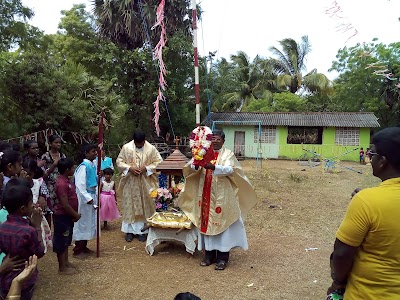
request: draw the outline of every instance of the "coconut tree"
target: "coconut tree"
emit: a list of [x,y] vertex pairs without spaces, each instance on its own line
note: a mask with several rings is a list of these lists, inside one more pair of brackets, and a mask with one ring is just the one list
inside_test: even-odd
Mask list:
[[275,84],[277,89],[282,90],[289,91],[292,93],[296,93],[304,91],[314,93],[325,91],[325,92],[331,89],[331,83],[326,76],[315,69],[303,76],[303,74],[306,70],[306,58],[311,50],[311,45],[308,39],[308,36],[302,36],[300,44],[290,38],[283,39],[279,42],[281,50],[276,47],[271,47],[270,50],[275,57],[269,59],[269,64],[276,76]]
[[263,95],[265,88],[262,65],[264,61],[257,55],[252,62],[245,52],[240,51],[235,55],[231,55],[232,66],[234,79],[236,84],[231,88],[234,88],[223,96],[225,100],[222,108],[227,109],[240,111],[242,107],[247,105],[253,99],[257,99]]
[[[159,30],[150,30],[156,19],[156,9],[160,2],[159,0],[93,0],[94,12],[98,22],[98,30],[102,36],[128,49],[133,49],[142,47],[147,41],[147,34],[149,34],[153,43],[156,39],[152,36],[159,36]],[[190,6],[191,0],[179,0],[177,1],[166,1],[164,13],[166,21],[165,21],[167,36],[171,36],[175,32],[180,30],[190,35],[191,21]]]

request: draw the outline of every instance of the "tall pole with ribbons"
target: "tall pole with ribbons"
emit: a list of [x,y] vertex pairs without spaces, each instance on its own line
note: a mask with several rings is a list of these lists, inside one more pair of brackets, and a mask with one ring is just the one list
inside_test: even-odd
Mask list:
[[97,189],[98,187],[97,196],[97,201],[98,205],[96,218],[97,218],[96,242],[96,254],[98,258],[100,255],[100,197],[101,189],[100,182],[101,178],[100,174],[101,170],[102,152],[103,146],[103,135],[104,115],[104,111],[102,111],[101,114],[99,123],[98,134],[98,151],[97,166],[98,182]]
[[192,17],[193,37],[194,55],[195,77],[195,90],[196,112],[196,126],[200,126],[200,98],[199,77],[199,63],[198,56],[197,35],[197,9],[196,0],[192,0],[191,4],[192,8]]

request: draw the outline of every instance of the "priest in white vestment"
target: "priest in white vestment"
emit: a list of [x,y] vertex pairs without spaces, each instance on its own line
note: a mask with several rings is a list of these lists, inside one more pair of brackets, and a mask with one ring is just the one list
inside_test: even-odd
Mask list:
[[155,211],[155,206],[154,201],[150,196],[150,189],[158,189],[158,179],[155,173],[157,165],[162,161],[161,156],[156,148],[146,141],[144,132],[136,131],[133,136],[133,140],[124,145],[116,161],[117,166],[122,173],[119,190],[122,194],[122,214],[123,218],[121,231],[126,233],[126,241],[131,242],[136,235],[140,241],[146,241],[146,235],[147,231],[143,232],[141,231],[144,226],[146,221]]
[[192,160],[184,167],[183,172],[185,179],[185,187],[179,197],[178,204],[195,226],[199,228],[199,239],[198,246],[199,250],[205,250],[205,256],[200,266],[208,266],[215,263],[215,270],[224,270],[228,263],[230,250],[237,247],[247,250],[248,246],[246,233],[243,221],[247,213],[256,203],[256,195],[253,188],[232,151],[224,147],[225,135],[222,130],[214,130],[212,142],[215,154],[214,159],[203,168],[196,169]]

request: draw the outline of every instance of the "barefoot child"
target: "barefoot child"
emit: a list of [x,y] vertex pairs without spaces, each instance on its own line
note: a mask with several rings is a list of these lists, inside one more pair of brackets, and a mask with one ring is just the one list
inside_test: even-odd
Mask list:
[[75,270],[69,262],[68,255],[68,247],[71,245],[74,222],[77,222],[81,216],[78,212],[78,198],[77,198],[75,185],[70,181],[69,177],[72,177],[74,173],[74,162],[68,158],[62,158],[58,163],[58,170],[60,174],[55,185],[56,201],[53,208],[54,212],[53,216],[54,228],[53,250],[57,255],[59,267],[58,273],[67,275],[74,274]]
[[79,258],[85,258],[89,254],[95,252],[87,248],[88,240],[95,238],[97,226],[96,209],[98,208],[97,197],[97,175],[96,164],[92,162],[97,156],[97,145],[93,144],[88,144],[83,147],[82,152],[84,158],[81,164],[77,168],[74,174],[74,178],[76,187],[76,192],[78,199],[78,212],[82,215],[78,222],[74,225],[73,232],[73,239],[75,242],[74,253],[74,257]]
[[[36,255],[40,259],[44,254],[44,247],[42,239],[40,224],[43,216],[40,208],[34,208],[31,189],[25,184],[11,185],[12,181],[17,181],[22,179],[12,179],[9,185],[5,187],[2,203],[8,211],[7,221],[0,225],[0,248],[5,253],[11,257],[17,256],[22,259],[28,260],[30,256]],[[32,299],[33,294],[36,282],[38,278],[38,270],[35,269],[30,279],[23,283],[20,300],[28,300]],[[5,297],[10,289],[13,279],[21,273],[21,268],[10,272],[1,278],[1,286],[2,296]],[[26,218],[30,217],[30,221]]]
[[104,180],[101,184],[100,207],[100,220],[104,222],[104,229],[107,230],[108,226],[107,222],[115,220],[119,218],[120,216],[116,203],[117,203],[115,189],[115,183],[111,180],[114,173],[113,169],[109,168],[103,169]]
[[363,147],[361,147],[360,150],[359,154],[360,164],[364,164],[365,162],[365,155]]

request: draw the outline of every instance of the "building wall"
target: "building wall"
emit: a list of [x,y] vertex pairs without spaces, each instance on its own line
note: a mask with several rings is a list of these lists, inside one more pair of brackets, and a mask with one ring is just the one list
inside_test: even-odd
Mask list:
[[245,132],[245,156],[251,158],[272,158],[293,159],[297,159],[306,152],[303,148],[317,153],[326,158],[332,158],[340,156],[340,160],[359,161],[359,150],[353,151],[343,156],[343,154],[356,148],[363,147],[365,152],[370,143],[370,128],[360,128],[360,146],[345,146],[335,145],[335,128],[331,127],[323,128],[322,145],[310,144],[287,144],[287,139],[288,131],[287,127],[277,126],[276,131],[276,144],[261,144],[261,153],[259,153],[260,146],[256,143],[254,143],[254,125],[231,126],[225,125],[216,127],[223,129],[226,135],[225,146],[234,152],[234,139],[235,131],[241,131]]
[[[245,139],[244,156],[252,158],[261,157],[261,154],[258,154],[259,147],[258,143],[254,143],[254,125],[231,126],[225,125],[223,126],[215,126],[218,128],[223,130],[226,136],[225,138],[225,142],[224,146],[230,150],[234,151],[234,143],[235,131],[241,131],[245,132]],[[275,150],[276,153],[274,158],[278,158],[278,145],[262,144],[262,152],[265,158],[265,153],[269,153],[271,158]]]

